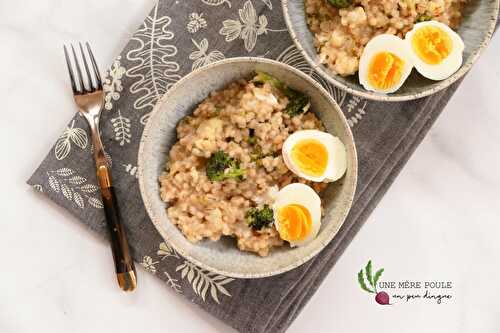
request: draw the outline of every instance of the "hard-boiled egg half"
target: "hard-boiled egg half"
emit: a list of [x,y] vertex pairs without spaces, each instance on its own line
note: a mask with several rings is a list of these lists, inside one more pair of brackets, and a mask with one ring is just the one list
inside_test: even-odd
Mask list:
[[464,44],[460,36],[445,24],[435,21],[429,21],[416,24],[411,31],[406,34],[405,39],[408,46],[411,50],[414,65],[417,71],[425,77],[434,80],[442,80],[447,78],[459,69],[462,63],[462,55],[464,48]]
[[287,167],[298,176],[315,182],[334,181],[340,178],[344,175],[347,166],[346,149],[343,143],[336,137],[328,133],[317,130],[302,130],[292,133],[285,141],[282,148],[282,153],[283,159]]
[[412,57],[407,44],[400,38],[396,36],[388,34],[381,34],[370,40],[365,47],[361,56],[359,66],[359,80],[365,89],[381,93],[391,93],[400,88],[411,72],[413,65]]
[[273,204],[274,222],[276,228],[281,238],[289,242],[291,246],[300,246],[305,245],[314,239],[318,234],[321,224],[321,200],[317,193],[310,187],[301,183],[293,183],[282,188],[277,194]]

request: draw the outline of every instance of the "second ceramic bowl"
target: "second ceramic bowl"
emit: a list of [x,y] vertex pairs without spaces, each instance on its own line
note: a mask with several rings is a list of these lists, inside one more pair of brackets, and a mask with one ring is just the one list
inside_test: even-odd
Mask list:
[[[356,187],[357,175],[357,158],[353,137],[344,115],[332,97],[315,81],[297,69],[275,61],[258,58],[234,58],[218,62],[196,70],[186,76],[174,85],[157,104],[149,119],[142,136],[138,157],[140,190],[147,211],[155,227],[166,241],[183,256],[202,268],[228,276],[243,278],[256,278],[274,275],[293,269],[313,257],[333,239],[341,226],[351,206]],[[293,248],[287,246],[273,249],[268,257],[263,257],[238,250],[233,239],[223,239],[217,242],[203,241],[196,243],[189,242],[174,224],[170,222],[166,212],[167,204],[160,199],[159,175],[163,172],[170,148],[176,141],[176,126],[181,119],[188,115],[213,91],[222,89],[231,82],[243,78],[251,78],[255,71],[264,71],[278,78],[291,87],[307,94],[311,99],[311,109],[322,121],[327,131],[339,137],[347,149],[347,171],[343,178],[329,185],[322,194],[322,200],[324,211],[321,228],[317,238],[306,246]]]
[[414,70],[410,76],[399,90],[394,93],[385,95],[365,90],[358,80],[357,74],[347,77],[343,77],[334,73],[324,65],[320,63],[319,57],[314,46],[314,38],[307,25],[304,7],[304,0],[282,0],[283,12],[288,29],[295,44],[310,65],[322,76],[332,84],[352,94],[368,99],[391,102],[412,100],[433,94],[447,87],[459,79],[469,70],[489,41],[493,33],[498,15],[500,0],[469,0],[464,7],[462,21],[457,31],[465,43],[462,67],[450,77],[441,81],[434,81],[424,78]]

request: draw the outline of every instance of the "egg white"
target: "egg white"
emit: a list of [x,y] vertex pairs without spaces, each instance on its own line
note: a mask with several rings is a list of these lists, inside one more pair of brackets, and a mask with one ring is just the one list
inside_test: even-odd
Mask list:
[[[381,34],[371,39],[367,44],[364,49],[360,59],[358,74],[359,80],[365,89],[385,94],[394,92],[400,88],[410,74],[413,67],[413,58],[407,44],[400,38],[396,36],[388,34]],[[368,80],[368,70],[373,56],[381,52],[388,52],[392,53],[404,61],[404,66],[401,75],[400,81],[393,86],[386,89],[380,89],[372,86]]]
[[274,225],[279,232],[280,228],[278,217],[280,208],[290,204],[298,204],[303,206],[308,209],[311,216],[312,226],[310,234],[304,240],[289,242],[292,247],[305,245],[313,240],[317,235],[321,226],[321,200],[317,193],[309,186],[301,183],[293,183],[284,187],[277,193],[275,201],[272,206],[274,215]]
[[[302,130],[293,133],[284,142],[282,149],[282,154],[285,165],[294,173],[300,177],[315,182],[324,182],[322,181],[332,182],[337,180],[343,176],[347,168],[347,154],[345,146],[340,139],[328,133],[317,130]],[[305,174],[294,163],[291,156],[293,147],[299,142],[306,139],[314,139],[323,144],[327,151],[328,157],[327,166],[323,175],[317,177]]]
[[[406,33],[405,38],[405,42],[408,46],[416,69],[420,74],[429,79],[434,80],[442,80],[447,78],[457,71],[461,67],[463,59],[464,42],[458,34],[445,24],[435,21],[428,21],[426,22],[422,22],[414,25],[413,29]],[[424,62],[413,50],[411,42],[413,36],[418,29],[425,26],[433,26],[441,29],[449,36],[452,42],[452,51],[441,63],[433,65]]]

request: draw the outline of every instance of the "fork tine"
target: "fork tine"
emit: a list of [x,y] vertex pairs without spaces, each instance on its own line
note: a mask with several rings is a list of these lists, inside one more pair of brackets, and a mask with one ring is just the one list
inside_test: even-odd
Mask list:
[[75,64],[77,70],[77,74],[81,90],[84,92],[88,91],[87,90],[84,84],[83,78],[81,70],[78,59],[76,55],[76,53],[72,44],[71,43],[71,47]]
[[101,78],[97,64],[91,49],[89,44],[87,41],[86,44],[87,50],[91,60],[93,67],[96,80],[97,89],[102,89],[102,83]]
[[87,74],[89,89],[90,91],[94,91],[95,90],[91,74],[90,73],[88,65],[84,51],[81,43],[79,43],[79,46],[80,50],[84,65],[85,70]]
[[78,90],[75,81],[71,64],[69,57],[68,51],[67,50],[66,45],[63,45],[64,53],[67,66],[72,88],[74,94],[78,94],[81,92],[79,91]]

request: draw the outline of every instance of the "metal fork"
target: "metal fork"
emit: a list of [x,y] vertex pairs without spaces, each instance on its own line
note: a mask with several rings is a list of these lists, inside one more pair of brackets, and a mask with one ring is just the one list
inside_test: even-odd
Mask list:
[[[130,254],[128,243],[122,223],[111,179],[111,171],[106,159],[99,131],[99,122],[104,100],[104,95],[102,82],[97,65],[89,44],[86,42],[87,56],[83,47],[79,42],[79,47],[87,78],[83,77],[80,63],[72,44],[73,67],[67,49],[64,44],[64,52],[72,87],[74,98],[80,113],[86,120],[91,131],[92,142],[94,147],[94,158],[96,166],[96,171],[102,197],[111,244],[116,273],[119,286],[125,291],[131,291],[136,288],[137,280],[134,264]],[[87,57],[92,65],[88,65]]]

